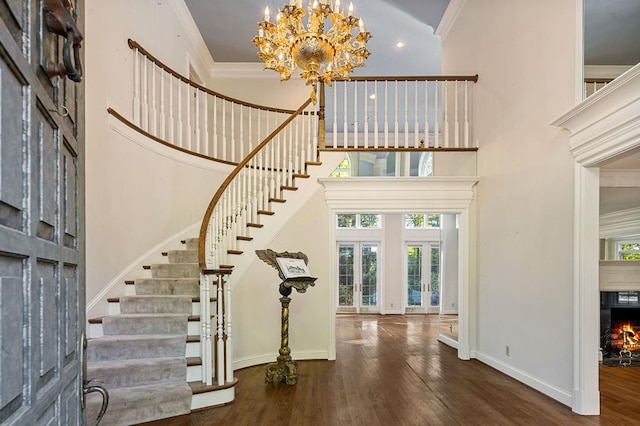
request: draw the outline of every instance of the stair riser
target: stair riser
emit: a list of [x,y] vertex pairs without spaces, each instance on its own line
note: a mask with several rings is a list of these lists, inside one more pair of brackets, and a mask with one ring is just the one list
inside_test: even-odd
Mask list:
[[192,312],[192,297],[188,296],[125,296],[120,299],[120,312],[124,314],[166,313],[173,314],[185,314],[190,315]]
[[[185,336],[178,337],[157,338],[153,339],[143,338],[136,340],[115,340],[111,339],[107,340],[100,339],[88,341],[87,354],[87,359],[90,363],[92,361],[115,360],[168,357],[178,357],[183,355],[185,351],[184,342]],[[190,356],[199,356],[197,355],[187,355]]]
[[126,287],[129,287],[135,288],[132,294],[143,295],[187,295],[198,296],[200,291],[199,286],[199,276],[198,278],[185,280],[169,279],[136,279],[133,286],[130,285]]
[[198,263],[198,254],[197,250],[176,250],[174,251],[169,251],[167,255],[168,261],[170,263]]
[[[88,337],[91,338],[95,338],[102,337],[104,334],[102,324],[89,324]],[[200,335],[201,330],[200,329],[200,321],[188,321],[187,335]]]
[[[120,309],[120,304],[117,302],[109,302],[108,307],[108,315],[117,315],[122,313]],[[201,311],[200,302],[191,302],[191,310],[187,315],[192,315],[199,316]],[[211,302],[211,312],[215,312],[215,302]]]
[[150,317],[123,317],[119,316],[107,317],[103,318],[103,331],[104,335],[130,335],[153,334],[182,334],[186,335],[188,330],[187,315],[178,318],[158,316]]
[[174,359],[153,359],[146,362],[142,361],[133,363],[132,362],[124,363],[111,362],[105,363],[93,363],[87,367],[87,379],[94,380],[109,389],[120,387],[136,386],[163,382],[184,380],[188,375],[186,361],[183,357]]
[[198,238],[188,238],[190,239],[186,239],[185,248],[188,250],[197,250],[198,248]]
[[200,274],[198,264],[157,264],[151,265],[151,276],[154,278],[199,278]]

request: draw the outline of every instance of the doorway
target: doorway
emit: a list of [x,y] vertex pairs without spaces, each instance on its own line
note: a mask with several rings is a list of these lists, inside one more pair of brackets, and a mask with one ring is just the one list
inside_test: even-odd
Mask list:
[[338,244],[338,304],[337,313],[380,313],[379,296],[379,269],[378,264],[379,260],[380,246],[379,242],[343,242]]

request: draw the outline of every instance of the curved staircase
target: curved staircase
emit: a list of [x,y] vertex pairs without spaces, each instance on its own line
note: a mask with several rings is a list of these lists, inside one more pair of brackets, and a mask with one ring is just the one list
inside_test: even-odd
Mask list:
[[[200,305],[199,270],[197,263],[197,239],[185,240],[185,250],[165,252],[167,263],[145,266],[145,276],[126,283],[130,295],[109,299],[109,311],[111,315],[89,320],[91,337],[87,343],[87,379],[107,387],[110,396],[108,408],[101,425],[120,425],[140,423],[185,414],[202,405],[208,394],[220,389],[216,386],[203,386],[200,380],[202,363],[199,354]],[[91,393],[87,398],[87,420],[95,419],[100,408],[102,398]]]

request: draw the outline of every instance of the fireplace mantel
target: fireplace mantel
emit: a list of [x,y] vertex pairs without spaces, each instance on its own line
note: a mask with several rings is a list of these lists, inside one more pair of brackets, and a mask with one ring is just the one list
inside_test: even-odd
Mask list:
[[640,291],[640,261],[630,260],[601,260],[599,264],[599,285],[600,291]]

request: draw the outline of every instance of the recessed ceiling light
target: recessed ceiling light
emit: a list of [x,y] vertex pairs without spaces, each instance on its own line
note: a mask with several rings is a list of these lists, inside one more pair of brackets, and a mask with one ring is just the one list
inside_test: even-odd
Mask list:
[[401,41],[400,41],[396,43],[396,47],[399,48],[401,48],[405,46],[405,43]]

